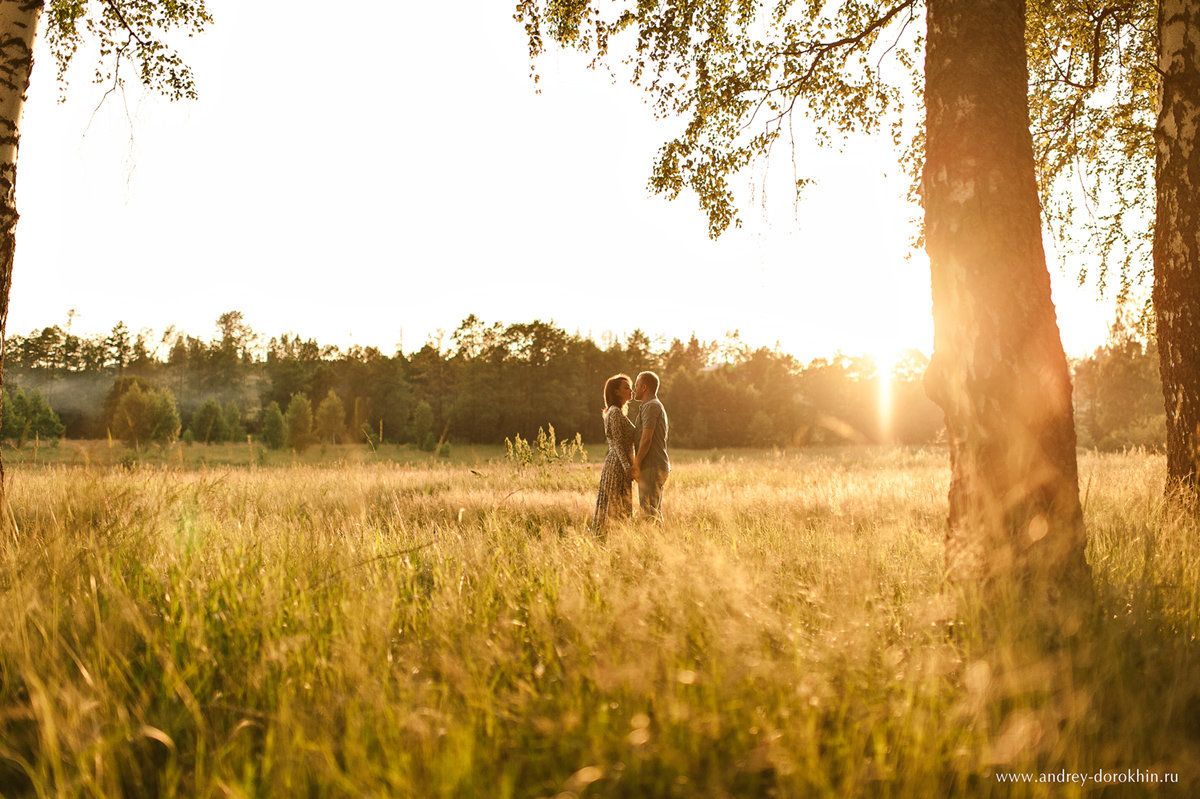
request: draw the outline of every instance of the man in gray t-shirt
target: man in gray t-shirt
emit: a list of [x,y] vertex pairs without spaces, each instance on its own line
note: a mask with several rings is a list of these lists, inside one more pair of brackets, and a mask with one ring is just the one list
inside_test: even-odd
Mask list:
[[641,403],[638,420],[638,438],[634,460],[635,471],[638,480],[640,505],[644,514],[659,521],[663,519],[661,508],[663,488],[670,471],[670,463],[666,448],[668,433],[668,420],[664,407],[657,397],[659,378],[655,373],[647,371],[639,374],[634,382],[634,398]]

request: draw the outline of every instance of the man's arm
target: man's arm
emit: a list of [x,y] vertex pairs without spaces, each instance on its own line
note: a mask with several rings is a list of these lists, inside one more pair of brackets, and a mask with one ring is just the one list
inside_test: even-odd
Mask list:
[[653,402],[649,402],[643,405],[639,413],[640,440],[636,453],[636,465],[640,468],[644,460],[648,455],[656,428],[663,423],[661,406]]
[[640,470],[641,465],[649,449],[650,442],[652,441],[654,430],[653,428],[646,428],[641,431],[641,436],[640,441],[636,449],[634,460],[634,466]]

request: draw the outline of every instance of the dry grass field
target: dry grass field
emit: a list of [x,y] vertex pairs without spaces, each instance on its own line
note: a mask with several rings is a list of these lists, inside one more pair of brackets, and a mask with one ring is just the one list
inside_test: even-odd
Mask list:
[[600,539],[588,530],[598,466],[577,463],[519,467],[488,451],[456,449],[448,460],[411,452],[401,463],[360,449],[275,458],[230,446],[226,455],[111,459],[66,451],[10,468],[10,506],[0,542],[0,796],[508,797],[1187,796],[1200,789],[1200,549],[1195,515],[1162,505],[1162,460],[1149,454],[1085,455],[1080,462],[1098,609],[1065,629],[1044,627],[1027,601],[980,609],[948,592],[940,569],[948,472],[944,452],[872,449],[681,454],[667,493],[667,525],[624,524]]

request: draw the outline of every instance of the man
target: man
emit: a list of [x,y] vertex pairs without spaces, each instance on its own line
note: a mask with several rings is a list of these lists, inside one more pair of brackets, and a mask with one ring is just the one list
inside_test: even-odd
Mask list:
[[667,454],[668,420],[664,407],[657,397],[659,378],[654,372],[645,371],[637,375],[634,386],[634,398],[641,403],[638,421],[639,437],[633,462],[633,473],[637,476],[639,491],[639,501],[643,514],[660,522],[663,518],[661,508],[663,489],[670,471],[670,462]]

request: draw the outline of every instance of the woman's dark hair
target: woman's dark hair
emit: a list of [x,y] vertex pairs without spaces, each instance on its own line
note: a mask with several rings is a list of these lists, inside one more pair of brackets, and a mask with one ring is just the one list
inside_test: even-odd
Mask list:
[[620,372],[606,380],[603,393],[604,403],[604,413],[611,406],[617,405],[624,408],[627,403],[623,404],[617,396],[617,390],[622,381],[627,381],[632,387],[632,381],[630,377]]

